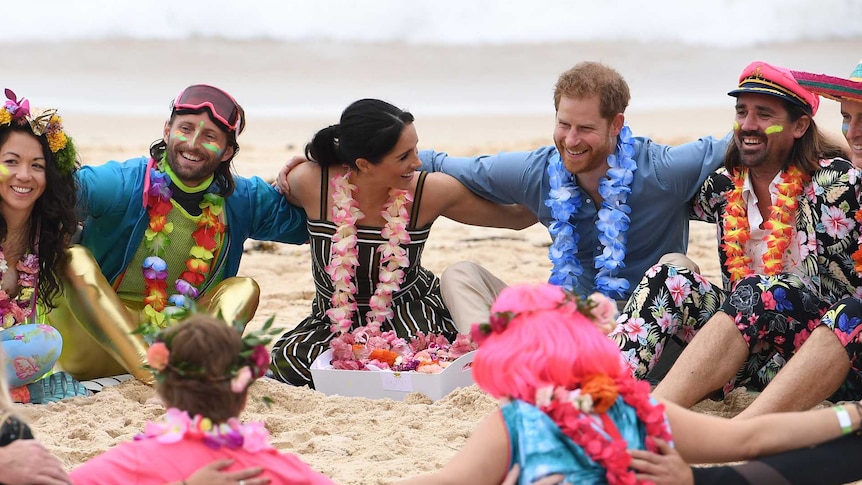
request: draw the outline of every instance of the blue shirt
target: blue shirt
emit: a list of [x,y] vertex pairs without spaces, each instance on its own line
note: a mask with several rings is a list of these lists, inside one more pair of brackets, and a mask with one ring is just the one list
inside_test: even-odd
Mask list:
[[[722,165],[727,145],[731,138],[730,134],[721,139],[708,137],[675,147],[659,144],[648,138],[634,137],[636,169],[627,203],[631,208],[631,222],[627,235],[625,266],[616,275],[629,281],[628,298],[646,271],[665,253],[687,251],[690,201],[708,176]],[[553,221],[550,209],[545,205],[550,189],[547,167],[550,161],[559,154],[555,146],[546,146],[530,152],[502,152],[498,154],[475,157],[452,157],[443,152],[422,151],[418,154],[423,163],[422,170],[444,172],[454,177],[478,195],[499,203],[516,203],[528,207],[547,228]],[[595,274],[594,258],[602,253],[603,248],[599,241],[596,226],[598,211],[593,201],[582,190],[583,204],[571,220],[579,235],[577,258],[584,270],[574,291],[587,295],[593,291]]]
[[[590,458],[582,448],[569,438],[551,418],[535,406],[519,400],[515,400],[501,407],[501,411],[509,438],[510,448],[510,457],[509,470],[515,463],[521,467],[518,484],[526,485],[546,476],[554,474],[563,474],[567,483],[576,484],[607,484],[606,470]],[[607,412],[617,429],[622,439],[626,441],[628,449],[645,450],[646,429],[638,419],[635,410],[618,397],[617,401]],[[607,440],[611,438],[601,425],[600,421],[595,421],[592,427]]]

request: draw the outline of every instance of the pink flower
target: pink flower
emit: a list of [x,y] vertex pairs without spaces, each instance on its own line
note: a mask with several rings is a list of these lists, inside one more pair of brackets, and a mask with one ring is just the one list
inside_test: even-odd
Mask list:
[[762,293],[761,297],[763,302],[764,308],[768,310],[774,310],[776,307],[776,302],[771,292],[767,291]]
[[12,364],[17,378],[23,381],[29,379],[38,373],[39,367],[36,362],[32,357],[19,356],[12,359]]
[[255,378],[263,377],[266,373],[269,366],[270,359],[270,355],[265,346],[259,345],[254,348],[251,358],[256,372],[253,373]]
[[826,206],[821,216],[823,225],[827,234],[836,239],[843,239],[855,226],[855,221],[850,217],[838,206]]
[[551,400],[554,395],[554,390],[553,386],[544,386],[536,390],[535,406],[540,408],[550,405]]
[[683,300],[690,295],[691,291],[690,283],[683,275],[676,275],[668,278],[665,283],[676,306],[680,306]]
[[237,394],[244,392],[253,380],[253,375],[251,369],[247,366],[240,368],[236,375],[232,378],[230,383],[231,387],[231,391]]
[[164,342],[156,342],[149,347],[147,351],[147,359],[149,366],[158,371],[162,371],[168,366],[170,352]]
[[420,365],[415,371],[419,373],[432,374],[441,372],[443,369],[443,367],[435,363],[430,364]]
[[593,316],[593,320],[597,327],[606,335],[612,331],[616,325],[617,307],[615,302],[601,293],[593,293],[588,299],[596,305],[590,310]]
[[362,370],[366,367],[358,361],[354,360],[340,360],[332,362],[333,368],[339,370]]

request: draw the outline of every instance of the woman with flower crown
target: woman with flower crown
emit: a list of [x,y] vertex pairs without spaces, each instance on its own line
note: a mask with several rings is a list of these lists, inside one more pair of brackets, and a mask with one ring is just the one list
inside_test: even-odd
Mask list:
[[268,441],[268,433],[263,422],[241,423],[238,418],[246,404],[250,385],[268,371],[269,355],[266,346],[271,340],[270,321],[260,330],[242,334],[242,324],[229,325],[209,315],[195,314],[184,321],[159,333],[147,353],[149,368],[154,374],[157,391],[168,408],[163,420],[148,423],[144,431],[133,440],[114,447],[73,470],[69,475],[75,485],[176,484],[186,484],[185,478],[212,463],[230,459],[233,463],[223,470],[229,473],[248,468],[262,468],[263,472],[255,478],[238,478],[233,482],[243,485],[284,484],[333,485],[332,480],[314,470],[295,456],[279,452]]
[[304,208],[307,215],[316,294],[312,306],[312,314],[292,330],[283,335],[274,346],[272,370],[275,378],[296,385],[312,385],[309,366],[334,338],[364,325],[368,337],[391,331],[390,335],[408,339],[420,333],[444,334],[451,342],[457,330],[441,299],[438,277],[421,266],[421,255],[434,220],[441,215],[468,224],[522,229],[537,221],[532,214],[520,206],[494,204],[475,195],[454,179],[444,174],[430,174],[415,171],[421,164],[417,155],[418,136],[411,114],[381,100],[363,99],[353,103],[343,111],[340,123],[318,131],[306,148],[306,157],[315,163],[304,163],[290,172],[288,201]]
[[512,286],[503,290],[492,307],[489,323],[474,325],[473,334],[479,345],[472,367],[473,377],[481,389],[502,402],[500,410],[485,418],[458,453],[438,472],[397,483],[402,484],[498,484],[515,464],[520,468],[519,484],[529,484],[548,475],[561,474],[569,484],[631,484],[657,481],[657,474],[633,472],[630,450],[665,450],[671,445],[687,462],[702,463],[737,461],[794,448],[816,444],[860,428],[862,421],[860,406],[820,409],[812,411],[766,415],[744,420],[733,420],[700,414],[650,396],[648,383],[633,378],[614,343],[605,336],[614,327],[616,304],[597,292],[584,300],[552,284]]
[[77,218],[74,210],[76,198],[74,174],[77,163],[74,144],[63,130],[62,121],[54,109],[42,110],[31,108],[29,102],[7,89],[5,93],[7,98],[0,111],[0,340],[6,356],[3,362],[9,377],[13,400],[21,402],[46,402],[77,395],[86,395],[87,391],[67,374],[57,373],[42,379],[52,369],[62,350],[62,338],[55,328],[45,324],[45,313],[54,307],[60,288],[56,268],[66,260],[65,249],[77,226]]

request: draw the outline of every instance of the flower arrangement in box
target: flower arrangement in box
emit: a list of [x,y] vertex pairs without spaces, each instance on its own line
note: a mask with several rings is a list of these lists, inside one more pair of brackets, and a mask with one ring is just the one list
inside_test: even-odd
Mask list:
[[440,372],[455,360],[477,348],[470,335],[460,333],[452,343],[445,336],[431,333],[426,335],[420,332],[408,341],[402,338],[397,337],[394,331],[381,332],[379,326],[360,326],[350,332],[340,334],[329,343],[333,352],[332,365],[334,369],[349,370],[390,370],[402,372],[412,371],[431,374]]

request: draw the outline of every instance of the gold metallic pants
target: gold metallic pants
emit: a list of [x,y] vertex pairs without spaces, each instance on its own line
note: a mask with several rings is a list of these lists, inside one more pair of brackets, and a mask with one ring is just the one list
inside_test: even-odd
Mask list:
[[[147,346],[141,335],[130,334],[144,319],[141,302],[121,300],[103,275],[99,266],[89,251],[82,246],[75,245],[68,249],[71,258],[67,266],[60,271],[64,294],[56,300],[58,307],[48,313],[49,322],[60,331],[63,338],[63,350],[59,360],[60,366],[74,377],[83,380],[109,376],[127,372],[142,381],[152,383],[152,375],[141,367],[145,364]],[[237,321],[247,323],[254,315],[259,304],[260,288],[253,279],[245,277],[233,277],[224,280],[198,298],[197,310],[214,315],[221,313],[226,322]]]

